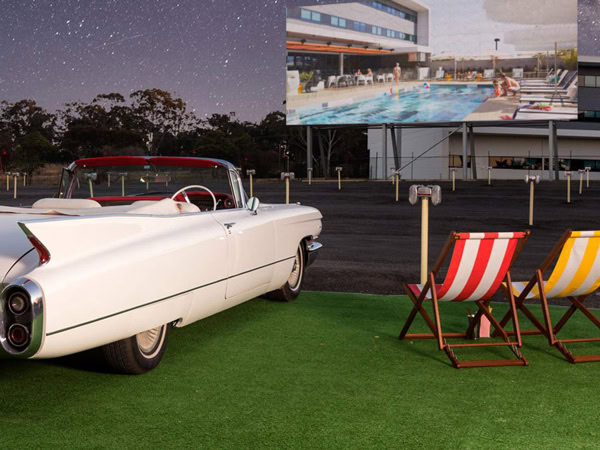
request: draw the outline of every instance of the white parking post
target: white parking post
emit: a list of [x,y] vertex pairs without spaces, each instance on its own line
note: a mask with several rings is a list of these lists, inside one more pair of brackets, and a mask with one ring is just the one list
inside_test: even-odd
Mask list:
[[109,171],[107,174],[108,182],[108,187],[110,187],[110,180],[111,182],[110,175],[111,175]]
[[253,196],[253,177],[256,173],[256,170],[249,170],[251,169],[247,170],[247,174],[249,177],[250,196],[251,199]]
[[538,184],[540,180],[540,176],[526,176],[525,178],[525,182],[530,184],[530,194],[529,217],[529,226],[533,226],[533,219],[534,197],[534,184]]
[[307,169],[308,175],[308,180],[310,186],[312,183],[312,178],[313,168],[309,168]]
[[583,175],[585,171],[584,169],[579,169],[578,171],[580,175],[579,193],[580,195],[582,194],[583,182]]
[[488,186],[491,186],[491,179],[492,167],[490,166],[487,167],[488,171]]
[[341,175],[342,167],[336,167],[336,169],[338,177],[338,191],[341,190]]
[[10,189],[10,179],[12,174],[10,172],[6,172],[5,174],[6,180],[6,190],[9,191]]
[[571,171],[566,171],[567,181],[567,203],[570,204],[571,202]]
[[290,184],[290,180],[293,180],[295,176],[293,172],[282,172],[281,175],[281,180],[285,180],[286,186],[286,204],[289,204]]
[[590,175],[591,167],[585,167],[586,175],[586,188],[589,188],[590,180]]
[[90,193],[90,197],[92,198],[94,197],[93,190],[92,180],[91,177],[88,177],[88,181]]
[[122,197],[126,196],[125,195],[125,176],[128,174],[124,173],[122,173],[120,174],[121,178],[122,192]]
[[452,189],[453,193],[455,191],[456,177],[456,173],[457,169],[455,168],[451,168],[450,170],[452,178]]
[[422,207],[421,222],[421,255],[420,278],[421,284],[425,284],[427,280],[428,260],[428,233],[429,201],[431,198],[431,203],[435,206],[441,203],[441,190],[440,186],[434,186],[412,185],[409,190],[409,202],[414,205],[421,198]]
[[23,186],[26,186],[27,173],[24,173],[23,184]]
[[20,174],[18,173],[13,173],[14,185],[14,199],[17,199],[17,188],[18,178]]

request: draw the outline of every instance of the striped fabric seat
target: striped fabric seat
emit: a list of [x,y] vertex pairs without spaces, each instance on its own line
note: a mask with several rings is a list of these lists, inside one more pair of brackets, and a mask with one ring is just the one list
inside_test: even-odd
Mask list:
[[[430,272],[425,284],[403,284],[403,288],[414,305],[399,335],[399,339],[437,339],[439,350],[443,350],[456,368],[502,366],[512,365],[521,366],[528,365],[527,361],[520,352],[521,341],[515,300],[508,290],[511,313],[516,341],[511,340],[509,334],[491,313],[489,307],[492,297],[505,279],[508,286],[511,285],[509,270],[531,233],[527,232],[475,233],[451,233],[439,257]],[[477,311],[470,321],[466,331],[458,333],[454,332],[448,333],[442,331],[438,301],[449,301],[453,302],[472,301],[477,305]],[[517,358],[513,359],[479,360],[459,361],[454,348],[481,347],[486,346],[508,346]],[[487,342],[450,344],[446,340],[450,338],[471,339],[475,338],[475,328],[483,317],[487,318],[505,342]],[[407,333],[418,314],[423,318],[432,333]],[[447,273],[442,284],[436,283],[436,277],[451,251],[452,251]],[[431,301],[433,310],[433,321],[424,307],[425,300]]]
[[[584,304],[586,297],[595,291],[600,287],[600,231],[575,231],[567,230],[528,282],[514,282],[504,285],[505,290],[516,297],[516,308],[524,314],[535,327],[535,329],[522,331],[527,335],[545,335],[550,345],[558,349],[570,363],[600,361],[600,354],[574,355],[564,344],[600,341],[600,337],[560,339],[556,336],[566,325],[575,312],[580,311],[600,330],[600,320]],[[563,298],[570,300],[571,305],[554,325],[550,313],[548,299]],[[523,303],[527,300],[539,300],[542,312],[541,320]],[[503,327],[510,319],[508,312],[500,322]],[[556,261],[549,277],[545,280],[544,272],[550,269],[555,260]]]
[[[547,298],[565,298],[571,296],[589,295],[600,287],[600,231],[574,231],[565,242],[556,264],[548,280],[544,282],[544,292]],[[512,282],[514,296],[519,297],[527,285],[527,282]],[[540,299],[539,288],[537,284],[527,294],[526,299]]]
[[[441,285],[436,285],[436,291],[439,301],[450,301],[457,302],[464,301],[485,300],[491,298],[500,286],[510,265],[519,240],[525,236],[524,232],[511,233],[458,233],[448,271],[444,281]],[[424,285],[415,284],[407,286],[418,296],[423,291]],[[431,299],[431,292],[426,293],[426,299]]]

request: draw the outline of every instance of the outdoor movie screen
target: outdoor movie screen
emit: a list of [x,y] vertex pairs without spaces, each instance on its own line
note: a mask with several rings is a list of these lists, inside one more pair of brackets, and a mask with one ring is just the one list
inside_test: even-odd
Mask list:
[[512,120],[577,120],[577,0],[357,0],[353,2],[324,1],[318,4],[302,5],[303,0],[288,0],[286,10],[286,101],[288,125],[375,124]]

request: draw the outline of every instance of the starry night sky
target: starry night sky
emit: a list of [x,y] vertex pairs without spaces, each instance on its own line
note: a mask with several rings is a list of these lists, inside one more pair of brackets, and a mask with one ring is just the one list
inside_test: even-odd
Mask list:
[[267,113],[281,108],[285,95],[284,85],[285,71],[285,12],[282,0],[0,0],[0,100],[14,101],[29,97],[50,111],[62,108],[65,102],[80,100],[88,102],[98,93],[119,92],[125,95],[138,89],[159,88],[173,92],[185,100],[199,118],[207,114],[236,112],[238,119],[254,121],[260,120]]
[[579,7],[578,24],[578,49],[579,55],[588,56],[600,56],[600,0],[579,0],[578,7]]
[[[0,100],[16,101],[25,98],[33,99],[51,112],[62,107],[65,102],[80,100],[88,102],[99,93],[119,92],[126,95],[138,89],[157,88],[168,90],[183,98],[199,118],[207,114],[236,112],[238,118],[257,122],[269,112],[281,109],[285,94],[285,5],[294,6],[332,2],[316,0],[0,0]],[[580,0],[588,6],[596,9],[596,20],[598,0]],[[598,25],[593,22],[594,35],[589,39],[597,39]]]

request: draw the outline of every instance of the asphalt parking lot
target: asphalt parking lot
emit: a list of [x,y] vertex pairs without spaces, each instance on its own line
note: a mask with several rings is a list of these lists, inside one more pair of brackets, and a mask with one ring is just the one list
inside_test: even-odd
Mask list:
[[[323,232],[319,240],[324,246],[318,259],[308,272],[305,281],[305,289],[309,290],[382,294],[400,294],[403,281],[417,282],[419,278],[420,240],[420,205],[411,206],[407,199],[410,182],[401,182],[400,201],[396,204],[394,188],[390,182],[345,182],[338,193],[336,182],[315,182],[311,185],[305,182],[293,181],[291,187],[291,201],[317,207],[323,214]],[[442,205],[430,208],[430,264],[436,258],[448,235],[452,230],[469,232],[484,231],[517,231],[527,229],[529,189],[524,182],[512,181],[494,182],[493,186],[487,186],[486,181],[458,182],[456,192],[451,192],[451,184],[447,182],[434,182],[442,187]],[[600,229],[600,182],[594,182],[578,196],[578,180],[572,182],[572,205],[566,204],[566,182],[542,182],[536,186],[535,215],[532,235],[512,271],[513,280],[528,279],[566,229],[583,230]],[[18,201],[12,200],[12,192],[0,191],[0,203],[10,205],[28,205],[39,198],[53,196],[55,188],[29,186],[20,189]],[[254,187],[254,193],[262,202],[282,204],[285,200],[284,183],[258,180]]]

